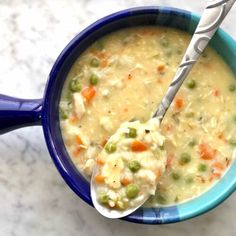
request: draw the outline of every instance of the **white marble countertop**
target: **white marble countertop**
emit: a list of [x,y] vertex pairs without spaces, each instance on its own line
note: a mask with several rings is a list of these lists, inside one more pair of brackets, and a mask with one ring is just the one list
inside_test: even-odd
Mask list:
[[[46,147],[41,127],[32,127],[15,131],[1,136],[0,143],[0,236],[24,236],[28,235],[41,236],[62,236],[66,235],[73,236],[83,236],[88,235],[92,236],[129,235],[141,236],[162,235],[205,236],[236,235],[235,213],[236,209],[236,193],[214,210],[204,215],[178,224],[158,226],[149,226],[133,224],[117,220],[109,220],[102,217],[75,195],[64,182],[58,173],[51,160]],[[105,15],[131,6],[154,5],[168,5],[200,12],[203,8],[205,0],[194,1],[180,0],[111,0],[107,1],[101,0],[40,0],[0,0],[0,93],[27,98],[37,98],[42,97],[47,76],[54,61],[63,48],[73,36],[93,21]],[[235,38],[236,10],[236,5],[223,24],[223,28]]]

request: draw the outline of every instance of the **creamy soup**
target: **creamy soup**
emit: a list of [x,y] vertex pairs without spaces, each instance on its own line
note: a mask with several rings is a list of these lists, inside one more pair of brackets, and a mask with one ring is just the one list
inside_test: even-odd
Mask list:
[[[96,42],[83,53],[74,64],[69,73],[63,89],[60,105],[61,127],[62,133],[67,150],[72,160],[80,172],[89,180],[95,164],[104,165],[98,157],[110,136],[114,134],[122,123],[131,120],[139,120],[143,122],[149,120],[165,93],[175,73],[176,69],[189,42],[191,36],[184,32],[175,29],[160,27],[138,27],[124,29],[108,35]],[[159,180],[156,190],[155,195],[150,198],[148,204],[155,205],[173,204],[185,201],[197,196],[206,190],[222,177],[232,161],[233,153],[236,142],[236,84],[234,76],[230,69],[215,51],[208,48],[199,60],[184,83],[170,107],[160,127],[161,133],[166,139],[165,144],[161,148],[167,154],[166,170]],[[105,177],[101,175],[98,179],[102,185]],[[109,200],[109,196],[105,195],[102,199]],[[139,166],[143,165],[140,160]]]

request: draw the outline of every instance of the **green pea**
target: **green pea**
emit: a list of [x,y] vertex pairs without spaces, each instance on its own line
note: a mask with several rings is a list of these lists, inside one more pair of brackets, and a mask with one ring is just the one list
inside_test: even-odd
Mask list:
[[102,51],[104,48],[104,42],[100,40],[101,41],[97,41],[94,45],[95,49],[99,50],[97,51]]
[[98,201],[102,204],[107,204],[109,200],[109,197],[105,194],[107,193],[100,193],[98,199]]
[[234,84],[230,84],[228,88],[230,92],[234,92],[236,89],[236,85]]
[[69,89],[66,95],[66,98],[68,102],[71,102],[73,97],[73,92],[70,90]]
[[66,119],[68,118],[68,114],[67,113],[64,109],[60,108],[60,115],[61,119],[65,120]]
[[198,169],[199,170],[197,171],[204,172],[207,170],[207,165],[202,163],[200,164],[199,164]]
[[183,165],[188,164],[191,160],[191,156],[187,153],[182,153],[179,160],[179,164]]
[[118,201],[116,204],[116,208],[120,210],[125,210],[127,206],[127,203],[122,201]]
[[157,203],[162,204],[162,205],[167,204],[167,199],[166,195],[162,193],[158,193],[156,196],[156,199]]
[[136,198],[139,192],[139,187],[137,185],[133,184],[129,184],[126,188],[126,196],[131,199],[135,198],[135,196]]
[[236,146],[236,140],[234,139],[230,139],[229,142],[230,145],[232,146]]
[[90,84],[93,85],[97,85],[98,82],[98,78],[99,79],[97,75],[93,74],[90,76]]
[[100,64],[99,60],[96,58],[92,58],[90,62],[90,65],[93,67],[98,67]]
[[129,127],[129,129],[128,127],[129,131],[127,135],[128,138],[136,138],[137,134],[137,130],[134,128]]
[[179,173],[175,172],[174,171],[171,175],[172,179],[176,181],[180,179],[181,177],[181,175]]
[[171,50],[166,50],[166,55],[167,57],[171,57],[172,55],[172,50],[170,49]]
[[82,87],[80,83],[79,79],[74,79],[72,80],[71,81],[69,87],[72,92],[80,92],[82,88]]
[[177,49],[176,51],[177,55],[182,55],[183,51],[181,49]]
[[168,47],[170,44],[169,40],[165,37],[162,37],[160,40],[160,44],[164,47]]
[[191,147],[194,147],[197,143],[195,139],[194,139],[190,141],[188,145]]
[[192,184],[194,181],[193,177],[187,177],[185,181],[187,185],[188,184]]
[[236,124],[236,115],[233,116],[233,120]]
[[112,143],[108,143],[105,145],[105,149],[107,153],[114,153],[116,150],[116,145]]
[[158,147],[161,149],[159,150],[164,151],[165,149],[164,145]]
[[188,79],[190,80],[187,80],[186,84],[189,89],[194,89],[196,86],[196,81],[192,79]]
[[131,171],[135,173],[136,172],[141,168],[141,166],[139,162],[135,160],[134,160],[130,162],[129,162],[128,166],[130,170]]
[[196,115],[195,114],[194,112],[190,112],[186,113],[185,117],[186,115],[186,118],[192,118]]

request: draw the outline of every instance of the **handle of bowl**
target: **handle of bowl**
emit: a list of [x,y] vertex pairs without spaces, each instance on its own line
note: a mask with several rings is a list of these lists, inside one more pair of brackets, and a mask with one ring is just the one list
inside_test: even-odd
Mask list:
[[27,126],[38,125],[42,124],[41,123],[42,99],[21,99],[4,95],[0,94],[0,134],[3,134],[12,130]]

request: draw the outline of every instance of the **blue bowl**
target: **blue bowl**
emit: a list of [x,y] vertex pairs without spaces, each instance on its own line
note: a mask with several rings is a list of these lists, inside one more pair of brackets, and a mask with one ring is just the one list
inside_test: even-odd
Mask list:
[[[64,82],[71,67],[80,54],[96,40],[113,31],[128,27],[144,25],[156,25],[172,27],[188,32],[192,34],[199,20],[199,17],[189,12],[173,8],[157,7],[142,7],[129,9],[104,17],[88,27],[74,38],[65,48],[59,56],[50,72],[43,99],[29,100],[20,99],[9,97],[4,95],[0,95],[0,132],[4,133],[16,128],[32,125],[42,125],[44,132],[46,142],[53,161],[58,170],[66,182],[77,195],[90,205],[93,206],[91,201],[89,184],[79,172],[72,162],[66,150],[61,134],[58,111],[61,92]],[[209,190],[200,196],[185,203],[175,205],[166,207],[146,208],[141,208],[123,219],[132,222],[148,224],[159,224],[179,222],[201,214],[208,211],[216,206],[224,200],[235,190],[236,184],[236,163],[234,162],[222,179]],[[211,46],[222,56],[233,72],[236,76],[236,43],[231,37],[222,30],[218,30],[215,36],[211,42]]]

